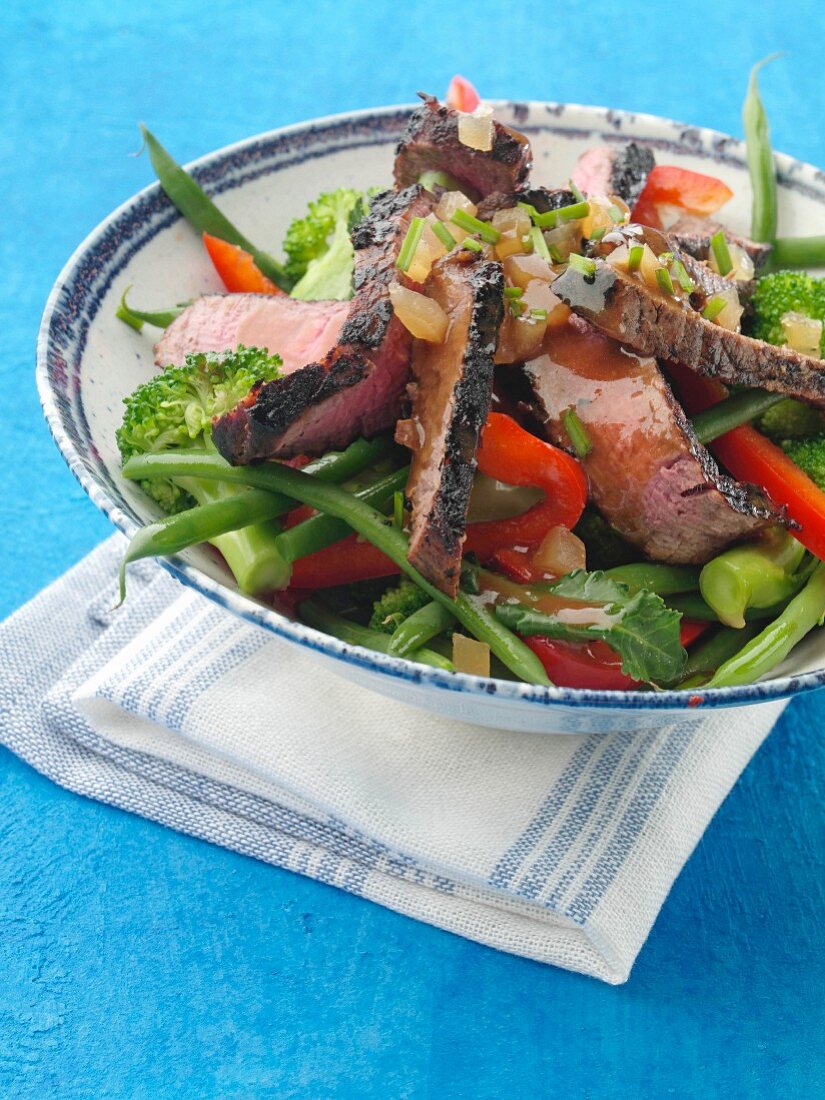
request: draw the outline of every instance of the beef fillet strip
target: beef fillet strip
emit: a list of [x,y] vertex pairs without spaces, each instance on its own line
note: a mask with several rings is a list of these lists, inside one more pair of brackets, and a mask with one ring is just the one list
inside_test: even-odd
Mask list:
[[730,330],[706,320],[688,303],[650,289],[633,275],[616,269],[602,259],[596,259],[594,275],[586,275],[570,267],[553,283],[553,290],[574,312],[590,321],[602,332],[642,355],[680,363],[701,374],[717,378],[728,384],[742,384],[809,400],[822,400],[825,396],[825,362],[784,347],[777,347]]
[[654,154],[651,150],[634,142],[629,142],[618,146],[602,146],[590,149],[580,156],[572,174],[572,182],[583,192],[590,195],[608,196],[613,195],[622,199],[632,210],[640,196],[655,164]]
[[392,311],[388,288],[397,279],[396,257],[413,217],[427,215],[434,199],[417,184],[399,192],[387,191],[376,197],[366,218],[353,230],[352,239],[355,250],[354,293],[338,342],[323,359],[254,389],[238,407],[213,423],[213,438],[220,452],[235,466],[271,457],[289,457],[301,454],[319,454],[346,446],[359,436],[369,437],[393,425],[400,412],[409,376],[411,337]]
[[469,252],[453,251],[435,263],[425,289],[428,296],[438,303],[450,319],[445,342],[438,344],[415,342],[412,364],[414,382],[410,385],[412,416],[398,423],[395,439],[412,450],[413,458],[406,493],[412,513],[409,561],[433,584],[452,597],[458,588],[468,506],[476,464],[475,457],[480,434],[490,409],[493,379],[493,355],[503,314],[503,278],[501,265]]
[[458,136],[459,112],[438,102],[434,97],[419,92],[423,105],[412,114],[396,153],[394,176],[397,187],[404,187],[417,181],[425,171],[433,170],[446,172],[455,179],[470,198],[475,200],[497,191],[509,193],[526,179],[532,162],[530,146],[526,137],[497,122],[493,121],[493,142],[491,151],[475,150],[461,143]]
[[531,406],[551,442],[571,450],[571,442],[562,422],[566,410],[574,409],[592,444],[589,454],[580,459],[588,478],[592,501],[617,531],[652,559],[670,563],[702,564],[730,543],[749,536],[767,521],[782,522],[760,491],[721,474],[707,450],[698,442],[686,417],[654,360],[630,354],[574,316],[565,327],[549,334],[544,355],[524,365],[523,371],[531,391]]

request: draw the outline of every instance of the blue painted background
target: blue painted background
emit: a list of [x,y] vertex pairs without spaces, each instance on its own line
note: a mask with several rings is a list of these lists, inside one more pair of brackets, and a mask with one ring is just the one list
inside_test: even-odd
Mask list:
[[[270,868],[64,793],[0,750],[0,1095],[18,1097],[475,1097],[568,1095],[578,1097],[813,1097],[823,1081],[823,725],[825,698],[807,697],[793,706],[721,810],[672,892],[628,985],[617,988],[495,953],[290,874]],[[146,159],[134,160],[138,120],[146,120],[182,161],[262,129],[351,108],[407,101],[418,88],[441,92],[453,70],[464,71],[490,97],[554,98],[650,111],[736,133],[748,65],[777,48],[789,52],[763,79],[776,147],[825,166],[825,91],[820,74],[825,22],[821,0],[798,0],[791,8],[724,0],[670,6],[595,0],[582,4],[314,2],[310,4],[97,0],[51,6],[7,0],[0,13],[0,322],[5,419],[0,437],[0,614],[16,607],[107,535],[109,530],[63,466],[40,418],[31,371],[41,305],[63,261],[98,220],[150,179]]]

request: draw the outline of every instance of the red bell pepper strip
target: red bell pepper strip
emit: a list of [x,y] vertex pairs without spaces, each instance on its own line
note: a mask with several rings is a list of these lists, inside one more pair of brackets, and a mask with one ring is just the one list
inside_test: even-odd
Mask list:
[[676,166],[662,166],[656,165],[652,170],[632,213],[632,220],[656,228],[663,228],[657,207],[664,205],[677,207],[692,215],[706,217],[714,213],[734,195],[731,189],[722,181],[717,178]]
[[551,527],[561,525],[571,529],[578,522],[587,500],[588,488],[584,470],[574,457],[529,433],[508,415],[490,412],[483,431],[477,454],[478,469],[484,474],[510,485],[533,486],[545,490],[545,498],[524,513],[509,519],[480,522],[468,526],[465,552],[474,552],[484,561],[504,547],[537,546]]
[[446,105],[462,112],[472,112],[478,107],[481,101],[478,93],[472,83],[460,75],[455,75],[449,85],[446,97]]
[[[825,493],[783,451],[750,425],[741,425],[713,441],[709,447],[733,476],[740,480],[753,482],[762,487],[777,506],[785,506],[788,516],[799,524],[801,530],[793,532],[803,545],[820,559],[825,559]],[[728,396],[726,388],[715,380],[705,378],[685,368],[670,365],[669,370],[676,381],[682,403],[690,414],[700,412]]]
[[258,269],[251,254],[237,246],[203,232],[204,244],[215,268],[226,288],[229,292],[256,293],[271,295],[284,293]]
[[[579,463],[565,452],[535,437],[504,413],[490,413],[482,433],[477,455],[478,467],[482,473],[508,484],[542,488],[546,498],[519,516],[508,519],[475,523],[468,526],[464,552],[474,551],[482,560],[488,560],[505,547],[536,546],[552,526],[573,527],[580,517],[587,499],[587,480]],[[306,588],[328,587],[398,573],[398,568],[371,545],[352,536],[294,562],[291,584]]]

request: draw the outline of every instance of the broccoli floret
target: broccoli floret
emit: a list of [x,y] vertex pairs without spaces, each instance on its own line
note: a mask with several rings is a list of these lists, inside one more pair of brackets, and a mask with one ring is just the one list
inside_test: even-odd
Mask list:
[[[779,346],[785,344],[785,337],[781,322],[782,316],[788,312],[796,312],[816,320],[825,320],[825,277],[815,278],[803,272],[791,271],[779,271],[758,280],[752,301],[754,316],[752,331],[754,337]],[[820,351],[825,357],[825,328]]]
[[342,188],[334,192],[321,194],[314,202],[310,202],[307,215],[292,222],[287,231],[283,246],[286,257],[285,269],[288,276],[296,281],[291,292],[292,297],[308,300],[333,299],[342,300],[351,298],[354,252],[350,237],[351,230],[364,215],[368,207],[369,196],[352,189]]
[[807,439],[783,441],[782,447],[796,465],[800,467],[820,488],[825,489],[825,433]]
[[369,625],[374,629],[391,635],[398,625],[429,602],[431,598],[411,580],[402,579],[399,584],[390,588],[374,603],[373,610]]
[[[278,377],[282,360],[264,350],[239,346],[236,351],[222,354],[204,353],[187,356],[184,365],[168,367],[138,388],[124,400],[126,411],[116,437],[123,463],[135,454],[156,453],[177,448],[211,447],[211,422],[213,417],[230,411],[244,398],[255,383]],[[194,505],[193,494],[178,483],[165,479],[140,482],[142,488],[167,512],[175,512]]]
[[639,550],[624,540],[599,512],[591,508],[586,508],[574,530],[575,534],[585,543],[587,566],[588,570],[602,570],[639,561],[641,554]]
[[787,440],[801,439],[816,435],[825,431],[825,417],[820,411],[792,398],[787,398],[767,410],[758,421],[758,426],[761,431],[774,441],[780,443]]
[[[211,418],[231,410],[247,395],[254,384],[278,377],[281,359],[260,349],[240,347],[234,352],[188,355],[183,366],[166,368],[125,399],[126,413],[116,437],[123,463],[133,456],[185,449],[212,451]],[[258,594],[288,584],[289,568],[275,540],[280,528],[264,521],[216,536],[211,542],[222,554],[243,592]],[[213,504],[249,491],[243,486],[190,477],[169,479],[157,478],[140,482],[142,489],[170,514],[197,505]]]

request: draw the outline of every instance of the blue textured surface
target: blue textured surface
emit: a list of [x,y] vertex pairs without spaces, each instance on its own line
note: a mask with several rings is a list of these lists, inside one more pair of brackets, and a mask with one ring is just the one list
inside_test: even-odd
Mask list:
[[[432,1097],[566,1094],[585,1097],[813,1097],[823,1081],[823,740],[824,697],[797,700],[726,802],[671,894],[627,987],[616,988],[492,952],[306,880],[224,852],[66,793],[0,751],[0,1094],[12,1096],[179,1097]],[[39,417],[31,370],[39,312],[61,263],[95,222],[149,179],[148,163],[127,157],[138,145],[135,121],[145,118],[183,160],[248,134],[330,111],[409,100],[417,87],[440,91],[454,69],[465,70],[488,95],[565,99],[651,111],[739,133],[739,107],[748,64],[777,48],[790,52],[763,80],[777,148],[825,165],[821,58],[825,20],[820,0],[799,0],[793,8],[701,0],[689,9],[591,0],[587,5],[546,6],[329,3],[309,5],[88,1],[56,11],[31,3],[6,2],[0,15],[0,153],[2,377],[6,411],[0,468],[0,614],[12,610],[104,537],[109,530],[65,469]]]

